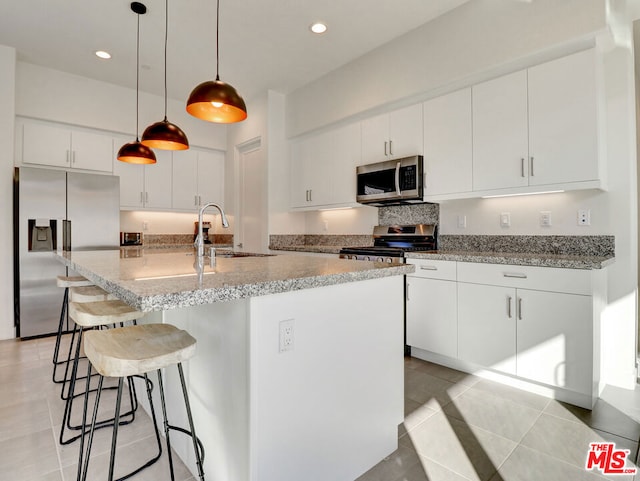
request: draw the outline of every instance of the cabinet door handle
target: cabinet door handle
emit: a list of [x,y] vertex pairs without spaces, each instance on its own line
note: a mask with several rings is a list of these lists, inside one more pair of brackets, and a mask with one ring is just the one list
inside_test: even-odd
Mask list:
[[419,267],[422,270],[426,270],[435,271],[439,269],[435,266],[423,266],[425,265]]
[[525,172],[524,168],[525,160],[524,158],[521,158],[521,177],[525,178]]
[[140,194],[140,203],[143,204],[144,202],[144,192],[141,191]]
[[527,277],[527,275],[526,274],[518,273],[503,273],[503,276],[509,278],[517,278],[526,279]]
[[508,318],[511,319],[512,317],[512,298],[511,296],[507,296],[507,310]]
[[392,140],[390,140],[389,143],[389,155],[392,156],[393,156],[392,147]]
[[145,192],[145,203],[148,203],[149,202],[148,198],[149,200],[148,192]]
[[70,150],[66,150],[66,163],[70,163]]
[[198,205],[202,205],[202,203],[201,196],[199,195],[197,196],[198,200]]
[[518,298],[518,309],[517,307],[518,315],[518,319],[521,320],[522,320],[522,298]]
[[312,201],[312,189],[310,189],[309,192],[309,201]]
[[72,158],[71,163],[74,164],[75,164],[76,160],[76,153],[75,151],[71,151],[71,160]]
[[534,176],[534,158],[532,155],[530,158],[530,176]]

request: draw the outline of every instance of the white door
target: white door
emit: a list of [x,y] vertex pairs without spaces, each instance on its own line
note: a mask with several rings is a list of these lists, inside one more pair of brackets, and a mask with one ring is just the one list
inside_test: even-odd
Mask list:
[[238,217],[234,234],[235,249],[250,252],[266,252],[268,246],[267,235],[267,174],[265,153],[259,138],[237,147],[239,162]]
[[488,367],[511,374],[516,374],[516,321],[515,298],[516,290],[512,288],[464,283],[458,283],[458,355],[459,359]]
[[472,87],[473,143],[473,190],[483,190],[527,186],[528,182],[527,71],[520,71],[476,85]]

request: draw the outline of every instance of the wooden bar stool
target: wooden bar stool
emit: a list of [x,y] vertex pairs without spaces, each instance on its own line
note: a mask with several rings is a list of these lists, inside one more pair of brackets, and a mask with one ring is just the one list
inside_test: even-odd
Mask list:
[[[83,378],[86,384],[86,389],[90,389],[91,378],[78,377],[78,370],[81,347],[83,343],[83,331],[99,328],[106,328],[110,326],[123,325],[127,322],[134,322],[145,315],[141,312],[121,301],[117,300],[105,300],[81,303],[75,302],[70,302],[68,308],[69,316],[79,328],[69,378],[69,388],[65,400],[65,406],[59,439],[60,444],[66,445],[80,438],[81,434],[65,439],[65,430],[79,430],[82,434],[87,427],[82,422],[78,425],[71,425],[74,399],[83,394],[76,394],[76,382]],[[124,424],[131,423],[135,418],[135,412],[138,406],[136,393],[133,382],[129,379],[129,396],[132,409],[123,415],[131,418],[120,422]],[[106,419],[98,423],[99,428],[109,426],[113,419]]]
[[56,339],[52,362],[53,362],[53,369],[52,380],[56,383],[63,383],[65,379],[57,379],[56,376],[57,367],[62,364],[68,364],[69,359],[59,360],[59,352],[62,335],[64,331],[65,320],[66,322],[66,331],[70,330],[69,329],[68,314],[69,288],[76,287],[92,286],[94,284],[87,279],[81,276],[57,276],[57,286],[64,288],[64,293]]
[[[118,298],[103,289],[94,285],[89,286],[74,286],[70,287],[67,296],[70,301],[78,303],[93,302],[108,300],[115,300]],[[78,325],[74,322],[66,360],[59,361],[59,364],[65,364],[64,378],[56,382],[62,383],[61,396],[61,400],[66,400],[71,393],[68,387],[70,375],[70,370],[69,366],[72,356],[78,330]],[[82,378],[75,378],[77,380]],[[68,322],[67,329],[68,331]]]
[[[117,398],[114,418],[108,480],[113,481],[119,417],[123,381],[124,377],[143,375],[147,380],[147,373],[156,369],[158,379],[171,477],[174,481],[174,471],[170,439],[170,430],[176,430],[191,436],[200,480],[204,481],[203,467],[204,449],[196,435],[182,366],[182,362],[192,357],[196,347],[196,340],[185,331],[168,324],[149,324],[131,326],[107,330],[87,332],[85,336],[85,352],[90,362],[87,375],[91,375],[91,365],[100,375],[98,392],[96,397],[86,451],[84,455],[84,430],[80,448],[78,481],[86,481],[102,383],[105,377],[119,377]],[[189,424],[189,430],[170,425],[167,416],[161,369],[175,364],[177,366]],[[85,409],[88,402],[85,396]]]

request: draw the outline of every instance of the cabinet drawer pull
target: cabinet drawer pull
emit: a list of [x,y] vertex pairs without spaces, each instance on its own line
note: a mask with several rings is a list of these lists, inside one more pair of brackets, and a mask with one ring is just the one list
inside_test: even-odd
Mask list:
[[423,266],[425,265],[419,267],[421,268],[419,269],[424,270],[435,271],[439,269],[435,266]]
[[525,172],[524,167],[525,159],[523,158],[521,158],[521,177],[525,178]]
[[512,298],[511,296],[507,296],[507,310],[508,318],[511,319],[512,317]]
[[517,278],[526,279],[527,277],[527,275],[526,274],[518,273],[503,273],[503,276],[507,278]]
[[532,155],[530,158],[530,176],[534,176],[534,158]]
[[518,319],[521,320],[522,320],[522,298],[518,298],[518,308],[517,306],[518,314]]

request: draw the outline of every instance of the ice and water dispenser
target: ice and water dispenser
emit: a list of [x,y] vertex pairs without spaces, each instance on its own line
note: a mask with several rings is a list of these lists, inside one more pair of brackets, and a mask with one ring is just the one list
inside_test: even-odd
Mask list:
[[36,219],[28,219],[28,251],[40,252],[45,251],[55,251],[57,248],[57,219],[46,219],[38,218]]

